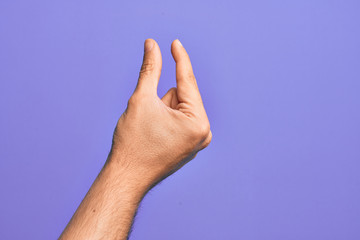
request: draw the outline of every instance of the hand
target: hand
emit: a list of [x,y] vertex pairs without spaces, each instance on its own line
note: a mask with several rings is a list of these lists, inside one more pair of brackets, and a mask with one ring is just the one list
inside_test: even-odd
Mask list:
[[194,158],[197,152],[206,147],[210,143],[212,136],[209,123],[192,69],[189,57],[179,41],[175,40],[172,44],[171,51],[176,63],[176,74],[177,88],[170,89],[161,100],[157,95],[157,87],[160,76],[162,64],[160,49],[156,42],[148,38],[145,42],[145,50],[143,62],[135,91],[129,100],[127,108],[120,118],[114,132],[112,148],[107,161],[59,239],[128,239],[128,235],[139,203],[148,190],[158,182],[178,169],[187,162]]
[[210,126],[192,68],[189,56],[179,40],[175,40],[171,46],[171,52],[176,64],[176,76],[177,88],[172,88],[160,99],[157,95],[157,88],[161,73],[162,63],[162,58],[159,46],[152,38],[145,41],[143,63],[140,72],[138,82],[135,90],[128,102],[127,108],[118,121],[114,134],[111,155],[111,161],[117,161],[122,165],[136,172],[143,178],[147,178],[153,183],[166,177],[195,157],[197,152],[208,146],[212,138]]

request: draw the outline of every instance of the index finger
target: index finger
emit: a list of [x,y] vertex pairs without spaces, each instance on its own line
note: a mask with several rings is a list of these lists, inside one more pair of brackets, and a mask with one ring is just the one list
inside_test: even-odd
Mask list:
[[191,63],[190,58],[185,49],[182,45],[178,39],[172,42],[171,48],[171,52],[174,59],[176,63],[176,71],[177,93],[179,103],[185,103],[193,105],[194,104],[202,106],[202,102],[201,97]]

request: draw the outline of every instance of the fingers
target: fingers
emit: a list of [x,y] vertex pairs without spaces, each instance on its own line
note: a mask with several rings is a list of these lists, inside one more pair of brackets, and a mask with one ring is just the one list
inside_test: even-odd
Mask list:
[[135,91],[146,93],[153,93],[157,94],[157,88],[161,73],[162,65],[162,58],[160,49],[158,45],[155,40],[151,39],[146,39],[144,43],[144,51],[143,62],[141,68],[137,85]]
[[164,104],[168,107],[175,109],[178,103],[177,94],[177,90],[174,86],[174,88],[169,89],[169,91],[163,96],[161,100],[162,100]]
[[202,104],[201,98],[193,71],[190,59],[185,49],[182,45],[178,39],[172,42],[171,48],[171,52],[174,59],[176,63],[176,70],[177,92],[179,102],[184,103],[198,104]]

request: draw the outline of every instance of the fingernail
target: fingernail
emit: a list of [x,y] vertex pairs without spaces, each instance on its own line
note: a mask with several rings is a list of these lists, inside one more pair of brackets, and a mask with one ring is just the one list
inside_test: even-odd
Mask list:
[[145,39],[144,48],[144,52],[148,52],[149,51],[153,48],[154,44],[155,43],[151,40],[147,39],[146,41]]
[[179,45],[182,46],[183,46],[179,39],[177,39]]

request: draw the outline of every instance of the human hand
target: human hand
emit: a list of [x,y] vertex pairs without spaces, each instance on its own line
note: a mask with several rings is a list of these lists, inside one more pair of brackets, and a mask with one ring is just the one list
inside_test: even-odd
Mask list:
[[162,67],[162,59],[160,49],[155,40],[147,39],[144,44],[144,55],[137,85],[133,94],[130,98],[125,112],[121,115],[114,132],[111,154],[111,161],[116,161],[152,184],[166,177],[181,167],[196,156],[197,152],[208,146],[212,138],[209,122],[193,72],[189,56],[179,40],[172,41],[171,52],[176,64],[176,76],[177,88],[172,88],[160,99],[157,95],[157,89]]
[[139,203],[148,190],[160,181],[194,158],[197,152],[206,147],[210,143],[212,136],[209,123],[192,69],[189,57],[179,41],[175,40],[171,46],[171,51],[176,63],[176,74],[177,88],[171,88],[161,100],[157,95],[157,87],[161,72],[162,60],[159,45],[153,40],[148,38],[145,42],[145,50],[143,62],[135,91],[129,100],[127,108],[120,118],[114,132],[112,148],[107,161],[68,224],[58,239],[127,239]]

